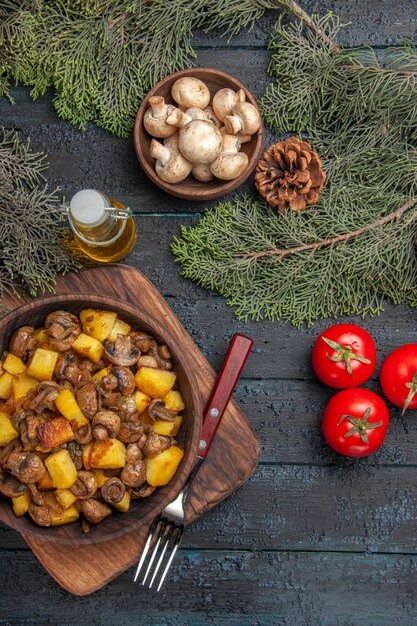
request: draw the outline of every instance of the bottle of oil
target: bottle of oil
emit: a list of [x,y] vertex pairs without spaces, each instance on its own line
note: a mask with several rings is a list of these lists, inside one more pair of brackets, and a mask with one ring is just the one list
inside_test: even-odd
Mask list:
[[131,211],[123,205],[115,200],[108,197],[103,193],[95,190],[87,189],[77,192],[72,198],[69,205],[65,208],[73,235],[74,242],[81,251],[94,261],[101,263],[109,263],[119,261],[128,255],[136,243],[137,235],[135,224]]

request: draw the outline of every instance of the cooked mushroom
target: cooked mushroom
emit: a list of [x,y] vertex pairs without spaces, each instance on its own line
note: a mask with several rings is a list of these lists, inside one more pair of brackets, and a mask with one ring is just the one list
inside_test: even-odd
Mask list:
[[207,182],[212,181],[214,177],[212,173],[210,168],[210,164],[204,163],[199,163],[193,165],[191,172],[194,177],[201,182]]
[[215,159],[220,154],[222,146],[222,135],[216,126],[212,123],[206,120],[193,120],[180,130],[179,137],[179,148],[184,158],[192,164],[199,163],[209,163]]
[[103,440],[109,438],[115,438],[117,435],[120,429],[121,420],[118,414],[112,411],[99,411],[94,417],[92,423],[92,429],[93,437],[97,440]]
[[241,89],[236,92],[229,88],[223,88],[216,92],[213,98],[212,105],[215,115],[222,123],[226,116],[232,114],[233,109],[237,104],[245,101],[246,97],[245,92]]
[[132,394],[135,389],[135,379],[134,375],[132,371],[126,367],[120,366],[116,366],[112,368],[112,375],[116,376],[117,382],[117,391],[126,396]]
[[77,402],[81,410],[86,417],[91,420],[98,411],[98,403],[97,392],[94,384],[90,382],[79,388],[76,392],[76,396]]
[[91,424],[89,423],[83,426],[74,432],[76,442],[81,445],[84,445],[91,442],[93,438],[93,434]]
[[143,459],[134,464],[129,463],[125,465],[122,471],[121,475],[121,479],[126,486],[131,487],[138,487],[144,483],[146,479],[147,471],[147,466],[146,461]]
[[28,509],[28,512],[30,516],[35,523],[40,526],[47,527],[51,526],[52,521],[51,516],[51,512],[47,506],[41,506],[34,504],[36,503],[31,502]]
[[48,315],[45,320],[45,331],[49,337],[49,343],[51,347],[59,351],[64,351],[69,349],[76,338],[81,332],[81,325],[77,317],[69,312],[68,311],[58,310]]
[[0,474],[0,493],[8,497],[18,497],[24,494],[28,489],[27,485],[22,483],[19,479],[9,473]]
[[139,359],[137,363],[137,367],[143,366],[155,368],[158,368],[158,363],[156,359],[152,356],[148,355],[142,355]]
[[176,80],[171,89],[171,94],[173,98],[180,106],[185,108],[196,107],[203,110],[210,103],[210,91],[204,82],[194,77],[184,77]]
[[45,409],[54,410],[54,401],[61,391],[62,389],[58,383],[51,381],[44,381],[39,384],[36,389],[36,396],[30,401],[29,408],[36,413],[42,413]]
[[70,489],[75,496],[80,500],[85,500],[91,497],[96,493],[97,489],[97,482],[95,477],[93,473],[85,470],[77,471],[77,479]]
[[136,331],[132,331],[127,335],[130,336],[132,341],[139,349],[142,353],[146,353],[149,349],[154,341],[152,337],[145,333]]
[[0,448],[0,468],[7,466],[7,462],[9,455],[14,451],[21,450],[21,444],[17,438]]
[[135,364],[140,356],[140,350],[133,344],[130,336],[118,334],[115,342],[107,342],[105,346],[105,354],[109,361],[114,364],[129,367]]
[[[157,346],[156,341],[151,346],[149,350],[150,354],[156,361],[160,369],[168,370],[172,369],[172,364],[169,359],[171,356],[166,346],[162,346],[167,350],[160,350],[161,346]],[[164,358],[166,357],[160,356],[163,354],[169,354],[169,358]]]
[[231,180],[239,176],[245,169],[248,165],[249,161],[247,154],[243,152],[239,152],[240,144],[238,139],[233,135],[223,135],[223,142],[222,151],[218,157],[210,164],[210,168],[213,174],[218,178],[224,180]]
[[40,416],[36,416],[32,414],[28,414],[26,418],[26,435],[28,443],[32,444],[39,443],[38,436],[38,428],[41,424],[41,420]]
[[110,394],[102,398],[101,402],[103,410],[106,409],[117,411],[119,410],[119,408],[123,401],[123,396],[118,392],[113,392]]
[[151,403],[148,408],[148,416],[155,421],[161,419],[159,420],[171,421],[171,422],[175,421],[177,411],[171,409],[167,409],[163,400],[159,399],[153,399]]
[[9,457],[7,465],[11,473],[24,483],[33,483],[39,481],[46,472],[46,468],[42,460],[35,454],[31,452],[12,452]]
[[128,445],[126,449],[126,463],[129,464],[134,464],[143,459],[143,453],[137,442]]
[[145,113],[143,120],[144,127],[152,137],[164,138],[176,132],[176,128],[166,121],[174,110],[179,110],[173,105],[166,104],[164,98],[160,96],[154,96],[149,99],[150,108]]
[[255,106],[247,102],[239,102],[233,109],[232,114],[228,115],[224,118],[224,123],[228,134],[236,134],[241,132],[245,135],[252,135],[257,132],[261,124],[261,118],[259,113]]
[[65,378],[69,381],[77,388],[81,387],[91,381],[91,372],[87,369],[79,367],[78,363],[74,361],[68,364],[65,370]]
[[159,435],[152,430],[148,435],[146,442],[143,448],[143,452],[146,457],[153,456],[160,453],[167,449],[171,446],[171,438],[166,436]]
[[155,487],[152,486],[147,483],[144,484],[138,488],[130,488],[129,491],[130,494],[132,499],[140,499],[148,497],[155,491]]
[[176,183],[185,179],[191,172],[192,165],[180,152],[173,149],[162,144],[153,139],[150,148],[151,156],[156,159],[155,168],[156,172],[161,179],[169,183]]
[[45,504],[43,493],[40,491],[35,483],[30,483],[32,484],[28,484],[28,488],[31,494],[31,499],[33,503],[39,506],[44,506]]
[[126,491],[126,487],[119,478],[112,478],[104,483],[101,489],[101,495],[105,501],[111,504],[116,504],[122,500],[124,496]]
[[65,379],[65,371],[68,365],[72,362],[76,360],[75,356],[71,351],[67,351],[59,354],[55,367],[54,372],[54,376],[59,380]]
[[124,443],[130,443],[137,442],[142,436],[144,431],[144,427],[142,423],[139,419],[128,421],[122,421],[122,423],[118,435],[118,439]]
[[132,394],[131,396],[123,397],[122,401],[119,405],[119,409],[118,414],[119,412],[120,418],[124,421],[129,421],[135,420],[138,416],[138,412],[136,406],[135,398]]
[[103,520],[106,517],[111,514],[111,510],[108,506],[101,502],[95,499],[90,499],[86,500],[81,500],[80,503],[81,511],[87,521],[93,524],[96,524]]
[[22,326],[14,332],[11,338],[9,345],[9,351],[14,355],[22,359],[26,357],[28,352],[32,351],[37,345],[37,340],[33,336],[34,328],[30,326]]

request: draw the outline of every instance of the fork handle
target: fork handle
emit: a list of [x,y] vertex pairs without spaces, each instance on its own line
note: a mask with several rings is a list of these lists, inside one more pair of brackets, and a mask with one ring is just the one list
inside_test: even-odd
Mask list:
[[253,340],[246,336],[241,334],[234,334],[226,355],[221,369],[217,379],[203,416],[203,422],[202,433],[197,456],[198,459],[204,460],[209,450],[215,434],[225,411],[249,354],[253,344]]

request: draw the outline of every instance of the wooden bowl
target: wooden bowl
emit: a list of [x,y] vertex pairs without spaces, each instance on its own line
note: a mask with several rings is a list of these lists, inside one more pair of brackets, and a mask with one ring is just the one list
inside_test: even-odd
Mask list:
[[185,453],[177,472],[169,484],[156,490],[150,497],[142,500],[134,500],[128,513],[123,514],[116,511],[97,525],[91,525],[90,532],[86,534],[82,533],[79,521],[70,524],[52,528],[38,527],[27,515],[17,518],[12,511],[11,500],[0,495],[0,520],[23,534],[44,538],[48,542],[79,545],[104,542],[139,529],[145,524],[149,524],[178,493],[184,484],[195,462],[201,433],[202,417],[202,404],[191,362],[187,359],[187,355],[182,353],[175,336],[168,334],[162,323],[143,310],[122,301],[103,296],[83,294],[62,294],[43,297],[16,309],[0,320],[0,354],[6,349],[13,331],[22,325],[41,326],[46,315],[55,310],[64,309],[76,314],[86,307],[97,308],[116,311],[121,318],[133,326],[150,333],[159,341],[167,344],[173,356],[174,369],[177,374],[177,385],[184,399],[186,406],[183,423],[177,438]]
[[259,110],[256,100],[242,83],[235,78],[223,72],[207,68],[194,68],[177,72],[160,81],[154,88],[150,90],[144,99],[137,113],[134,131],[134,144],[138,159],[147,176],[159,187],[170,194],[184,199],[205,201],[222,196],[234,190],[246,180],[255,168],[263,146],[263,123],[257,133],[253,135],[251,141],[243,144],[241,150],[247,154],[249,158],[248,166],[240,176],[230,181],[221,180],[216,178],[209,182],[201,182],[195,179],[191,174],[181,182],[174,184],[165,183],[156,173],[154,165],[155,159],[150,156],[150,145],[152,138],[145,129],[143,125],[143,118],[146,111],[149,107],[149,98],[153,96],[163,96],[167,103],[176,104],[171,97],[171,87],[178,78],[185,77],[195,77],[205,82],[210,91],[212,98],[219,89],[227,87],[237,91],[242,88],[246,95],[246,100],[255,106]]

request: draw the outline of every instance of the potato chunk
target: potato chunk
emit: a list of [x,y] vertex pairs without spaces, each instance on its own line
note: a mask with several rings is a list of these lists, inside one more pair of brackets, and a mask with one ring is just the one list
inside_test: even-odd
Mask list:
[[63,417],[57,417],[38,426],[38,434],[41,447],[41,451],[45,452],[66,442],[73,440],[75,437],[74,433],[68,420]]
[[63,509],[67,509],[74,504],[77,499],[70,489],[57,489],[54,494],[58,502],[62,507]]
[[147,481],[150,486],[162,486],[167,484],[173,477],[184,455],[184,452],[176,446],[171,446],[171,447],[155,456],[146,458],[147,468]]
[[57,526],[70,523],[75,521],[79,518],[79,513],[75,505],[71,505],[71,506],[65,509],[60,513],[51,511],[51,526]]
[[50,475],[48,471],[46,471],[42,478],[38,481],[37,486],[37,488],[41,491],[49,491],[54,489],[54,486]]
[[59,450],[58,452],[54,453],[45,460],[45,464],[51,477],[53,485],[56,489],[65,489],[71,487],[77,479],[77,471],[69,453],[67,450]]
[[27,492],[17,497],[12,497],[12,505],[14,514],[19,517],[25,514],[28,510],[31,500],[31,495],[29,490]]
[[82,412],[73,393],[68,389],[63,389],[59,394],[54,401],[58,410],[70,423],[73,429],[77,430],[88,424],[88,420]]
[[104,471],[101,469],[93,469],[92,472],[93,473],[96,480],[97,486],[99,488],[101,488],[109,478],[109,477],[105,475]]
[[12,394],[12,386],[13,376],[9,372],[5,372],[0,378],[0,399],[6,400],[10,398]]
[[109,368],[107,367],[105,368],[104,368],[95,373],[92,377],[92,381],[98,381],[107,376],[109,372]]
[[59,354],[54,351],[41,348],[37,348],[34,353],[26,373],[40,381],[52,380],[54,370]]
[[112,505],[121,512],[124,513],[128,511],[130,507],[131,499],[130,494],[126,489],[126,491],[121,501]]
[[154,398],[164,398],[174,385],[176,378],[175,372],[145,366],[141,366],[138,370],[135,376],[136,387],[145,394]]
[[101,342],[94,338],[82,332],[75,340],[72,345],[72,349],[78,354],[87,358],[96,364],[102,358],[104,347]]
[[175,391],[171,390],[163,399],[166,408],[169,409],[174,410],[178,413],[185,408],[185,404],[181,395],[179,391]]
[[23,373],[27,369],[26,366],[21,359],[10,353],[9,353],[3,363],[3,368],[8,372],[13,375]]
[[144,412],[150,404],[152,400],[149,396],[145,394],[140,391],[136,391],[135,394],[135,402],[136,408],[140,416]]
[[82,323],[83,332],[101,342],[108,338],[112,330],[117,317],[117,313],[110,311],[86,309],[80,312],[79,316]]
[[36,329],[33,334],[33,336],[40,344],[48,342],[50,338],[43,327]]
[[0,446],[4,446],[14,439],[19,436],[19,434],[14,427],[8,414],[0,412]]
[[25,396],[27,392],[31,389],[35,389],[38,385],[39,381],[27,374],[27,372],[22,373],[14,376],[12,382],[12,389],[13,397],[15,404],[21,398]]
[[108,341],[113,342],[116,340],[118,334],[126,335],[130,332],[131,328],[132,327],[118,318],[117,317],[112,328],[111,332],[107,338]]
[[126,463],[126,450],[124,444],[117,439],[106,439],[102,441],[95,441],[85,446],[83,450],[83,464],[86,469],[94,468],[105,469],[114,469],[123,468]]
[[164,420],[158,420],[154,422],[154,430],[157,434],[167,436],[174,436],[177,434],[180,427],[182,423],[182,416],[176,416],[175,421],[171,422]]

